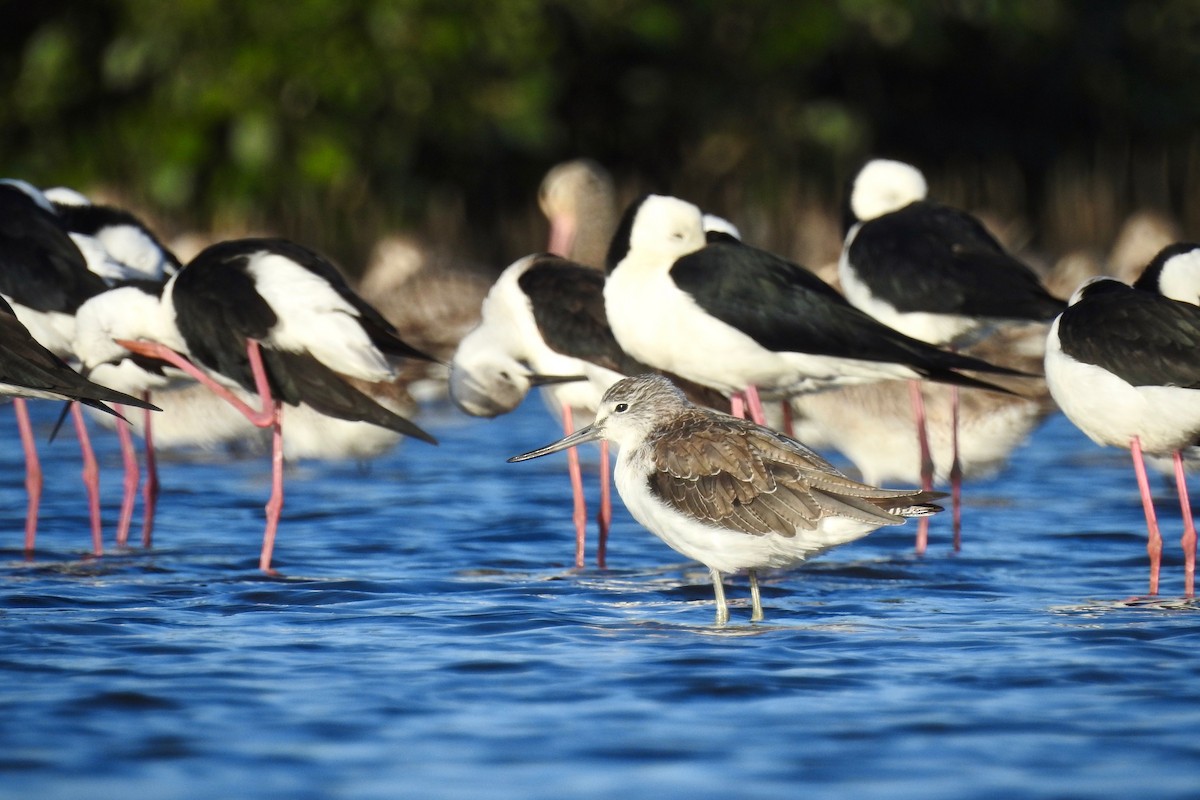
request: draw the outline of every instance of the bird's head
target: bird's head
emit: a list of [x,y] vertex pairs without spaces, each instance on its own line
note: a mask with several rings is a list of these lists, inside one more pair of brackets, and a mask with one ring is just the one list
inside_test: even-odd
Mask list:
[[860,221],[866,221],[900,209],[914,202],[924,200],[928,193],[927,183],[921,171],[907,163],[885,159],[874,159],[865,164],[854,179],[849,198],[849,207],[854,218]]
[[606,391],[600,403],[593,423],[560,440],[544,447],[510,458],[509,462],[523,461],[556,452],[591,441],[606,439],[622,449],[632,449],[645,440],[661,422],[691,405],[682,392],[666,378],[657,374],[648,373],[619,380]]

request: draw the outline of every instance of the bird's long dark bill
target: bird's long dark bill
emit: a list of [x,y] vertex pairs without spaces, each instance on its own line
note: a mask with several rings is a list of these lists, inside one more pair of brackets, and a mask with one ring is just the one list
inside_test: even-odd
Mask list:
[[589,425],[558,441],[541,448],[507,459],[508,463],[518,462],[531,459],[563,450],[600,438],[600,433],[593,425]]
[[554,375],[532,374],[529,377],[530,385],[536,387],[583,381],[587,380],[587,376],[583,375],[564,375],[566,376]]
[[53,442],[66,419],[71,407],[71,402],[69,401],[64,404],[61,412],[49,435],[48,441]]

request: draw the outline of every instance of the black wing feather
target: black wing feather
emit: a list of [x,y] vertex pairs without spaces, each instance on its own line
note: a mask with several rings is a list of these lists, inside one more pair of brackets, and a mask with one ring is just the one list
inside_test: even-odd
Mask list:
[[677,260],[669,272],[676,285],[713,316],[745,333],[765,348],[778,352],[794,352],[908,365],[930,377],[953,382],[968,380],[949,371],[960,369],[1010,374],[1014,372],[965,355],[945,351],[895,331],[849,304],[844,297],[810,271],[766,251],[733,242],[713,243]]
[[1200,390],[1200,307],[1132,288],[1115,280],[1106,280],[1087,287],[1083,298],[1063,312],[1059,322],[1058,334],[1063,352],[1080,362],[1102,367],[1133,386],[1170,386]]
[[65,362],[37,342],[15,316],[10,306],[0,298],[0,341],[4,342],[0,350],[0,382],[56,395],[116,414],[103,403],[110,402],[157,410],[158,408],[142,400],[92,382],[76,372]]
[[[247,339],[264,340],[278,321],[277,315],[256,290],[254,279],[245,269],[250,256],[264,248],[254,240],[236,240],[212,245],[200,253],[177,275],[172,296],[176,312],[176,324],[193,358],[201,364],[234,380],[250,392],[256,389],[247,354]],[[272,391],[281,388],[272,384]]]
[[648,367],[629,356],[617,343],[606,317],[603,292],[604,276],[597,271],[553,255],[542,255],[518,277],[518,284],[523,293],[529,297],[535,322],[543,339],[550,348],[562,354],[588,361],[626,375],[649,371]]
[[303,402],[322,414],[341,419],[366,422],[437,445],[434,437],[407,419],[389,410],[352,386],[342,377],[313,357],[302,353],[272,350],[263,350],[264,363],[273,383],[279,387],[278,398],[293,405]]
[[956,209],[927,201],[913,203],[905,208],[862,223],[848,251],[848,259],[872,293],[902,312],[922,312],[965,315],[974,317],[1047,321],[1059,314],[1066,304],[1050,295],[1030,268],[1004,250],[976,218]]
[[0,292],[13,298],[17,303],[37,311],[74,313],[83,302],[108,288],[103,280],[87,269],[86,262],[59,219],[16,187],[0,186]]

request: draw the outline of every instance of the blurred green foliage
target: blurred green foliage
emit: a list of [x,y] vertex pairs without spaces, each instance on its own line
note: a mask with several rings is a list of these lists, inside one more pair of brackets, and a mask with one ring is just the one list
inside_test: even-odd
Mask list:
[[0,74],[8,101],[0,105],[0,172],[45,185],[104,186],[180,225],[269,229],[310,242],[354,264],[383,230],[428,228],[454,213],[472,224],[447,227],[465,253],[499,258],[504,227],[531,208],[542,172],[559,159],[589,154],[620,174],[718,206],[733,196],[767,202],[806,180],[832,197],[865,154],[886,152],[929,168],[1002,163],[1022,177],[1022,202],[1034,214],[1054,165],[1072,157],[1088,162],[1100,151],[1168,157],[1185,168],[1157,183],[1141,201],[1180,206],[1196,183],[1200,102],[1200,3],[1195,0],[751,0],[499,0],[45,0],[35,3],[9,1],[0,38]]

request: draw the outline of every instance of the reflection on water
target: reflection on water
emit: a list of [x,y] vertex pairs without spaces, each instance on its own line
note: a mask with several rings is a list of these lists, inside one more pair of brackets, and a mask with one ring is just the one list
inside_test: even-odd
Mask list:
[[[911,529],[887,529],[793,571],[763,577],[765,624],[750,625],[745,577],[727,580],[733,624],[715,629],[708,572],[669,551],[618,508],[607,571],[569,569],[574,545],[565,463],[552,458],[515,468],[503,459],[558,435],[536,401],[507,418],[476,422],[436,406],[420,422],[444,443],[436,451],[407,445],[372,465],[307,464],[291,473],[276,558],[281,578],[255,571],[268,478],[265,460],[165,462],[156,547],[80,558],[89,543],[73,442],[68,437],[42,449],[48,478],[37,560],[25,562],[19,553],[24,498],[16,438],[0,454],[5,531],[0,588],[0,706],[3,710],[0,796],[49,798],[598,797],[895,797],[1194,797],[1200,759],[1197,604],[1180,600],[1183,567],[1176,547],[1166,552],[1161,599],[1135,599],[1146,583],[1143,521],[1125,460],[1107,460],[1060,418],[1052,419],[1003,474],[969,488],[964,552],[950,553],[948,523],[934,521],[929,555],[911,555]],[[107,522],[115,520],[120,464],[113,441],[101,439]],[[1165,530],[1179,523],[1166,488],[1160,510]]]

